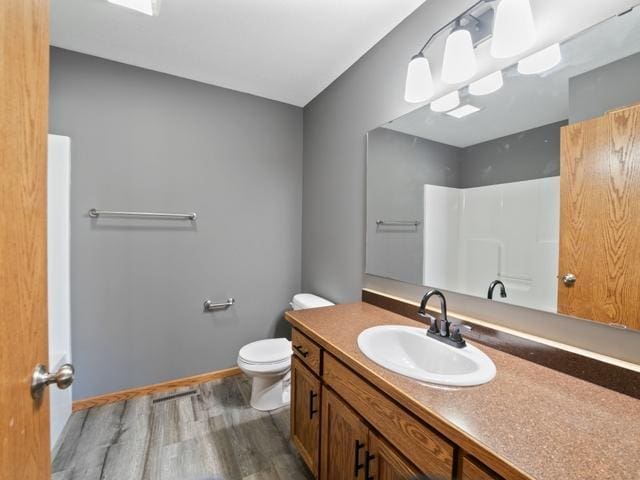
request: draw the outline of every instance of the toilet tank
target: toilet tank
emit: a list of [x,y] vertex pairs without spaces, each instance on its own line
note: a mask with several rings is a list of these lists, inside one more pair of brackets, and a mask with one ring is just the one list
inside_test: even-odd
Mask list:
[[290,304],[293,310],[300,310],[304,309],[321,307],[332,306],[335,304],[325,299],[315,295],[306,293],[295,294]]

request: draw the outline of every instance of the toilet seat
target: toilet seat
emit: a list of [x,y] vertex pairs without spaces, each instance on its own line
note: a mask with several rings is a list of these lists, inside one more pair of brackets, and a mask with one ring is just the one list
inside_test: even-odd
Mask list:
[[290,362],[292,351],[292,345],[290,341],[285,338],[276,338],[256,341],[246,345],[240,349],[238,356],[238,360],[248,365],[261,366],[270,366],[279,367]]

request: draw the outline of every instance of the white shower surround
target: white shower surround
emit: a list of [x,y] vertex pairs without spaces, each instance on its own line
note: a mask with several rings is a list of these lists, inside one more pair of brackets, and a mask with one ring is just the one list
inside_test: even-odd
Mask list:
[[502,280],[506,287],[509,296],[504,300],[496,293],[494,300],[552,312],[557,312],[557,283],[556,278],[558,266],[560,194],[559,176],[532,180],[464,189],[424,185],[424,243],[423,284],[475,296],[485,297],[491,280]]
[[[47,194],[48,228],[48,321],[49,371],[56,371],[62,364],[71,362],[70,301],[70,137],[49,134],[48,141]],[[66,390],[61,390],[54,386],[49,389],[51,427],[49,432],[52,450],[72,412],[72,386]]]

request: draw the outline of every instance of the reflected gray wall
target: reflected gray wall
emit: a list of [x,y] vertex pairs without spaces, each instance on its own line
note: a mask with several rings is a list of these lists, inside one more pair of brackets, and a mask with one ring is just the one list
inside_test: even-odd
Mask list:
[[459,188],[468,188],[560,176],[560,129],[568,123],[563,121],[518,133],[472,146],[461,150],[462,157]]
[[[79,398],[235,366],[239,348],[248,342],[287,332],[281,317],[292,295],[300,290],[302,151],[302,109],[281,103],[55,48],[51,52],[50,132],[71,137],[72,154],[71,231],[72,355],[78,373],[73,395]],[[198,221],[92,220],[86,214],[91,207],[102,209],[182,212],[197,211]],[[201,307],[206,297],[219,301],[234,296],[238,303],[227,311],[204,314]]]
[[427,184],[461,189],[558,176],[560,168],[560,128],[568,123],[563,121],[500,138],[465,148],[451,146],[384,128],[375,129],[367,134],[367,205],[366,273],[417,284],[423,284],[423,223],[418,227],[386,227],[376,225],[376,220],[424,220],[424,185]]
[[423,222],[417,227],[385,227],[376,225],[376,220],[424,220],[423,198],[424,184],[455,187],[459,184],[459,170],[460,154],[458,148],[379,127],[368,134],[367,195],[367,271],[373,274],[395,278],[412,283],[422,283],[423,257]]
[[[427,35],[473,4],[473,0],[431,0],[421,6],[304,108],[303,242],[302,279],[303,288],[340,302],[357,301],[361,296],[361,288],[367,286],[412,300],[419,300],[425,288],[362,274],[365,266],[366,133],[418,107],[403,100],[407,62],[415,53],[416,47],[423,44]],[[529,333],[640,364],[640,333],[619,330],[598,324],[496,303],[461,295],[450,294],[448,298],[452,309]],[[573,26],[584,28],[594,22],[586,15],[577,17]]]
[[569,97],[570,113],[570,122],[574,123],[602,116],[608,111],[640,102],[640,52],[625,58],[570,79],[570,93]]

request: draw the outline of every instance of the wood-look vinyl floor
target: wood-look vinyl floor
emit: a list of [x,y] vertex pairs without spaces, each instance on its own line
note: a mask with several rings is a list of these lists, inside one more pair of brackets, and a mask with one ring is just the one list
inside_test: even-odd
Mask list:
[[[86,410],[75,412],[67,424],[53,452],[52,480],[305,480],[313,478],[289,442],[289,407],[271,412],[258,412],[249,406],[251,384],[245,376],[236,376],[203,384],[195,388],[197,394],[154,403],[154,399],[166,397],[166,393],[146,396]],[[192,389],[184,388],[175,392],[184,392]]]

